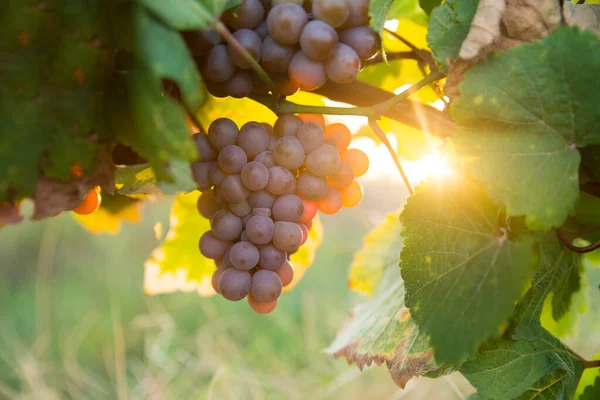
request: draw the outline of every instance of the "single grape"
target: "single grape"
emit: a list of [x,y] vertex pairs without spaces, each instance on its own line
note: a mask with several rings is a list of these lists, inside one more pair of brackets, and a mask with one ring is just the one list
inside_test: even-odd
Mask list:
[[269,144],[270,138],[268,133],[260,123],[254,122],[249,122],[241,127],[237,140],[238,145],[244,150],[247,155],[248,159],[252,159],[262,152],[267,150]]
[[230,255],[230,260],[234,267],[240,270],[249,271],[257,265],[259,261],[259,250],[252,244],[248,242],[239,242],[234,244],[231,250]]
[[297,222],[306,226],[311,222],[316,215],[318,210],[317,202],[309,200],[303,200],[304,209],[302,215]]
[[213,163],[209,170],[209,178],[211,182],[215,185],[221,185],[223,181],[227,175],[219,166],[218,163]]
[[278,303],[278,299],[268,302],[260,302],[255,299],[254,298],[251,293],[249,293],[247,299],[250,306],[252,310],[259,314],[268,314],[272,312],[276,307]]
[[236,174],[237,175],[230,175],[225,178],[221,186],[221,193],[226,200],[231,203],[238,203],[244,200],[249,196],[249,192],[247,188],[242,183],[240,175]]
[[327,81],[327,75],[325,65],[323,62],[310,59],[304,52],[300,51],[295,54],[290,63],[288,71],[290,79],[293,84],[301,89],[311,91],[320,87]]
[[348,17],[345,22],[341,27],[345,29],[369,24],[369,0],[346,0],[349,9],[349,13]]
[[201,236],[199,243],[199,248],[202,254],[206,257],[212,259],[222,258],[227,248],[231,245],[231,241],[224,241],[219,239],[215,237],[211,231],[207,231]]
[[193,56],[202,56],[206,54],[209,50],[218,44],[222,41],[221,35],[215,30],[209,30],[185,31],[182,34],[186,42],[188,48]]
[[285,97],[287,96],[291,96],[297,92],[300,88],[296,83],[292,82],[288,76],[276,76],[272,79],[280,95]]
[[327,59],[332,53],[338,42],[338,35],[334,28],[327,23],[317,20],[312,20],[303,29],[300,39],[300,47],[305,54],[312,59],[322,61]]
[[[238,42],[254,60],[258,60],[261,52],[262,40],[256,32],[248,29],[241,29],[234,32],[233,36]],[[236,66],[243,69],[247,69],[251,68],[251,64],[246,59],[235,47],[228,45],[228,50],[230,58]]]
[[224,198],[222,194],[221,187],[219,186],[214,186],[212,192],[213,190],[215,200],[218,204],[222,206],[226,206],[228,204],[226,199]]
[[221,264],[213,273],[211,283],[213,288],[215,292],[219,293],[218,285],[218,281],[225,270],[229,269]]
[[224,254],[222,260],[221,258],[221,263],[224,267],[229,268],[233,268],[233,264],[231,263],[230,256],[231,250],[233,246],[234,245],[229,245],[231,246],[228,246]]
[[225,82],[233,76],[235,72],[235,66],[229,56],[226,45],[220,44],[211,49],[204,58],[201,68],[202,75],[209,80],[218,83]]
[[350,185],[354,179],[354,175],[352,167],[346,162],[342,161],[338,170],[331,176],[327,177],[327,181],[330,186],[337,189],[342,189]]
[[337,28],[343,25],[349,17],[350,11],[348,6],[345,0],[312,0],[312,12],[316,19],[320,20],[325,22],[334,28]]
[[195,133],[192,137],[196,146],[198,153],[198,161],[215,161],[217,158],[217,152],[213,149],[208,140],[207,134],[201,132]]
[[234,145],[236,144],[239,131],[237,125],[231,120],[227,118],[218,118],[211,123],[208,129],[208,139],[211,145],[218,151],[219,151],[228,145]]
[[368,171],[369,165],[369,159],[367,155],[362,151],[358,149],[349,149],[341,154],[341,160],[347,163],[352,167],[355,177],[359,177],[364,175]]
[[333,174],[339,168],[340,162],[340,154],[334,146],[327,144],[323,144],[309,154],[306,158],[306,167],[308,171],[317,176],[324,177]]
[[318,177],[307,171],[302,171],[297,180],[297,193],[303,198],[309,200],[318,200],[325,196],[328,190],[328,187],[326,179],[322,177]]
[[218,162],[221,169],[227,173],[231,174],[235,174],[240,172],[247,163],[247,158],[246,154],[243,149],[238,146],[234,145],[226,145],[219,153],[218,158]]
[[277,198],[272,208],[272,214],[273,218],[277,221],[283,221],[294,222],[298,221],[303,214],[304,210],[304,205],[301,199],[297,196],[293,194],[286,194]]
[[351,141],[352,137],[351,133],[347,126],[341,123],[334,123],[327,126],[325,130],[325,138],[326,142],[336,147],[339,152],[345,151],[349,145]]
[[277,119],[274,125],[274,136],[280,138],[286,136],[296,136],[298,129],[302,126],[303,122],[299,117],[292,114],[287,114],[282,116]]
[[311,122],[316,124],[321,127],[321,129],[325,130],[326,126],[326,122],[324,116],[320,114],[298,114],[298,117],[305,123]]
[[264,40],[262,44],[260,56],[261,64],[267,71],[280,73],[287,72],[291,60],[297,50],[297,46],[292,46],[283,44],[276,41],[271,36],[267,36]]
[[268,30],[267,23],[266,25],[266,20],[263,20],[255,29],[254,27],[254,32],[258,35],[261,40],[263,40],[269,35]]
[[260,0],[243,0],[242,4],[238,7],[223,14],[222,19],[228,27],[235,29],[253,29],[257,27],[263,19],[265,14],[265,10]]
[[271,218],[265,216],[255,215],[250,218],[246,224],[246,233],[250,242],[256,245],[264,245],[268,243],[272,240],[274,233],[274,224]]
[[274,155],[272,151],[270,150],[266,150],[257,155],[254,159],[255,162],[259,162],[263,164],[268,168],[270,168],[276,165],[276,163]]
[[274,271],[282,267],[286,259],[286,253],[282,251],[277,248],[272,244],[268,244],[260,247],[259,252],[260,257],[258,264],[260,268]]
[[269,180],[266,186],[266,190],[276,195],[282,195],[291,191],[294,185],[294,181],[295,179],[292,173],[287,169],[280,166],[275,166],[269,169]]
[[269,208],[254,208],[252,211],[252,215],[261,216],[271,217],[271,209]]
[[246,97],[251,93],[253,88],[253,84],[251,74],[247,71],[237,71],[232,78],[225,82],[224,85],[228,95],[234,98],[240,99]]
[[264,122],[260,123],[270,136],[273,136],[274,134],[273,126],[271,124]]
[[239,217],[243,217],[251,213],[252,209],[247,200],[244,200],[238,203],[230,203],[229,206],[230,211]]
[[336,47],[329,59],[325,63],[325,68],[327,76],[329,79],[337,83],[343,84],[355,80],[361,69],[361,61],[357,53],[348,45],[340,43]]
[[282,291],[282,283],[277,273],[267,270],[259,270],[252,275],[251,290],[252,297],[259,302],[263,302],[264,303],[276,300],[280,295]]
[[259,191],[265,188],[268,182],[269,178],[269,171],[267,167],[263,164],[257,161],[253,161],[245,165],[241,173],[241,178],[243,183],[246,188],[252,191]]
[[305,153],[303,147],[297,138],[290,136],[286,136],[279,138],[275,149],[273,152],[275,159],[278,165],[290,170],[294,170],[300,167],[304,163]]
[[267,16],[267,24],[269,33],[274,39],[283,44],[291,45],[299,43],[301,33],[309,18],[303,8],[296,4],[290,3],[283,3],[275,6],[270,10]]
[[[269,151],[273,152],[275,149],[277,145],[277,140],[278,140],[275,136],[271,136],[270,139],[269,147]],[[274,154],[273,157],[274,159]]]
[[355,206],[361,202],[363,194],[363,189],[361,185],[355,180],[347,187],[341,190],[342,203],[344,207],[350,208]]
[[210,191],[207,191],[200,194],[197,203],[197,208],[199,213],[205,218],[210,219],[215,213],[221,209],[221,206],[216,202],[214,192]]
[[302,231],[302,240],[300,244],[300,246],[304,245],[308,239],[308,230],[307,226],[303,224],[299,224],[300,227]]
[[222,273],[218,281],[218,286],[219,292],[222,296],[231,301],[238,301],[247,296],[250,291],[251,285],[251,275],[246,271],[241,271],[235,268],[229,268]]
[[313,224],[313,220],[309,220],[308,222],[304,223],[304,226],[305,224],[309,232],[312,228]]
[[251,192],[248,198],[248,202],[252,208],[271,208],[274,203],[276,199],[276,195],[273,194],[265,190],[255,192]]
[[291,222],[281,221],[277,221],[274,228],[273,243],[280,250],[290,253],[297,251],[302,240],[302,231],[298,224]]
[[226,83],[219,83],[206,79],[205,78],[204,83],[206,88],[209,93],[213,96],[219,98],[224,98],[229,96],[229,92],[226,86]]
[[195,162],[191,164],[192,176],[199,190],[205,190],[211,188],[213,184],[209,179],[209,171],[212,165],[216,164],[211,161],[207,162]]
[[239,237],[243,229],[243,225],[241,219],[234,214],[226,210],[218,210],[212,217],[210,221],[211,229],[214,236],[219,239],[225,241],[230,241]]
[[334,214],[338,212],[342,207],[343,200],[341,194],[339,190],[330,187],[327,193],[321,200],[317,201],[317,205],[320,211],[326,214]]
[[381,45],[379,35],[369,26],[361,26],[345,30],[340,34],[339,41],[353,48],[358,55],[363,61],[371,58],[378,52]]
[[293,280],[294,274],[294,270],[291,263],[287,260],[286,260],[281,268],[280,268],[276,271],[279,276],[282,283],[282,286],[285,287],[289,285]]
[[324,143],[324,132],[322,128],[317,124],[313,122],[306,122],[298,128],[296,136],[302,146],[304,150],[305,154],[308,154]]

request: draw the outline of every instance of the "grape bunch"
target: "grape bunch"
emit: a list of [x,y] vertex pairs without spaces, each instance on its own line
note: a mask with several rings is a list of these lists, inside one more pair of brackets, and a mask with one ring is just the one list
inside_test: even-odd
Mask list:
[[[233,36],[239,43],[264,69],[272,79],[282,95],[288,96],[299,90],[314,90],[322,86],[329,79],[337,83],[347,83],[355,79],[367,60],[376,54],[380,46],[379,36],[369,25],[368,0],[314,0],[310,1],[244,0],[242,5],[234,10],[224,13],[221,18],[225,25],[233,32]],[[270,89],[251,68],[250,63],[230,44],[225,44],[220,34],[215,29],[183,33],[188,45],[198,64],[208,91],[216,97],[244,98],[253,92],[266,94]]]
[[211,230],[202,235],[199,246],[202,255],[215,261],[217,268],[212,277],[212,284],[215,290],[228,300],[237,301],[247,298],[252,309],[259,313],[268,313],[275,309],[283,288],[292,282],[294,271],[289,257],[305,243],[314,218],[318,210],[326,214],[334,214],[344,207],[353,207],[361,201],[363,190],[355,178],[363,175],[368,169],[369,161],[365,153],[357,149],[348,149],[352,136],[346,126],[338,123],[326,125],[323,117],[314,115],[283,115],[272,126],[266,123],[250,122],[239,128],[231,119],[221,118],[212,122],[207,133],[195,133],[194,138],[200,159],[192,165],[193,178],[202,192],[197,204],[199,213],[210,220]]

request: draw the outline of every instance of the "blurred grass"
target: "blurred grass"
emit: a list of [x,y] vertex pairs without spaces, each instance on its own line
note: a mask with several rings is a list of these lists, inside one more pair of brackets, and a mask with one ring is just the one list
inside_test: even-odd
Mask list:
[[267,317],[254,314],[244,302],[232,303],[217,297],[202,299],[194,294],[176,294],[148,297],[142,293],[143,262],[157,243],[153,227],[158,221],[167,227],[170,199],[164,199],[145,207],[143,223],[125,226],[118,236],[92,235],[65,214],[51,220],[34,223],[29,222],[0,230],[0,398],[17,399],[429,399],[457,399],[470,390],[461,376],[432,380],[424,379],[412,380],[405,390],[395,387],[384,366],[366,369],[363,373],[343,360],[335,360],[321,352],[331,341],[346,317],[348,310],[362,299],[346,289],[348,267],[365,234],[389,211],[400,207],[406,194],[397,182],[381,182],[367,186],[364,202],[355,209],[324,217],[325,239],[316,261],[296,288],[282,297],[276,311]]

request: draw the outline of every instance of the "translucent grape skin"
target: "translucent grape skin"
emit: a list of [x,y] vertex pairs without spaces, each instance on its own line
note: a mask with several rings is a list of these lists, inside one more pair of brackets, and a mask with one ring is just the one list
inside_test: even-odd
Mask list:
[[274,224],[271,218],[265,216],[255,215],[250,218],[246,224],[246,233],[250,242],[256,245],[264,245],[268,243],[273,239],[274,229]]
[[325,22],[334,28],[337,28],[343,25],[349,17],[350,11],[348,6],[345,0],[312,0],[312,12],[316,19],[320,20]]
[[278,303],[278,299],[274,300],[270,302],[260,302],[255,299],[250,292],[247,298],[250,306],[252,310],[259,314],[268,314],[272,312],[276,307]]
[[232,213],[241,218],[251,213],[252,209],[247,200],[244,200],[238,203],[229,203],[229,209]]
[[256,161],[252,161],[245,165],[241,172],[241,178],[243,183],[246,188],[252,191],[259,191],[265,188],[268,182],[269,178],[269,171],[267,167],[263,164]]
[[270,140],[268,133],[260,123],[254,122],[250,122],[243,125],[240,130],[237,139],[237,145],[243,149],[250,160],[257,156],[259,154],[267,150]]
[[348,45],[340,43],[336,46],[331,55],[325,63],[325,68],[327,76],[329,79],[337,83],[343,84],[355,80],[361,69],[361,61],[357,53]]
[[307,171],[303,171],[305,172],[301,172],[297,180],[297,191],[300,196],[305,199],[310,200],[318,200],[325,196],[327,192],[328,188],[326,179],[322,177],[318,177],[314,175]]
[[221,206],[216,202],[214,192],[210,191],[201,193],[199,197],[197,203],[197,208],[199,213],[205,218],[210,219],[217,211],[221,209]]
[[215,291],[215,292],[219,293],[218,282],[219,279],[223,272],[228,269],[228,268],[222,265],[221,265],[214,271],[212,277],[211,282],[212,286]]
[[202,191],[211,188],[213,184],[212,183],[209,178],[209,172],[210,168],[214,165],[214,162],[210,161],[208,162],[195,162],[191,164],[192,176],[196,184],[198,189]]
[[228,175],[224,171],[220,169],[218,163],[213,163],[209,170],[209,178],[211,182],[215,185],[221,185],[223,181],[226,177]]
[[271,217],[271,209],[269,208],[254,208],[252,211],[252,215],[258,216],[262,216]]
[[201,66],[202,75],[209,80],[215,82],[220,83],[225,82],[234,76],[235,70],[235,66],[228,53],[226,45],[220,44],[211,49],[206,55]]
[[208,129],[208,139],[211,145],[218,151],[219,151],[228,145],[234,145],[236,144],[239,131],[237,125],[231,120],[227,118],[218,118],[211,123]]
[[354,179],[354,175],[352,167],[346,162],[342,161],[338,170],[332,175],[327,178],[327,181],[330,186],[337,189],[342,189],[350,185]]
[[339,168],[340,162],[340,155],[336,148],[329,144],[323,144],[309,154],[306,158],[306,167],[308,171],[317,176],[324,177],[328,175],[332,175]]
[[351,141],[352,137],[351,133],[347,126],[341,123],[334,123],[328,125],[325,130],[325,138],[326,142],[336,147],[339,152],[345,151],[348,147]]
[[300,51],[295,54],[290,63],[288,71],[291,82],[301,89],[310,91],[315,90],[322,86],[327,80],[327,75],[325,65],[323,62],[310,59],[304,52]]
[[305,154],[308,154],[324,143],[324,131],[320,126],[313,122],[306,122],[300,126],[297,131],[296,136],[298,140],[302,146],[304,150]]
[[325,130],[326,126],[326,122],[324,116],[320,114],[298,114],[298,117],[305,123],[311,122],[316,124],[321,127],[321,129]]
[[[260,56],[262,44],[262,40],[256,32],[248,29],[241,29],[234,32],[233,36],[252,58],[258,60]],[[243,55],[230,45],[228,45],[228,50],[230,58],[236,66],[243,69],[247,69],[251,68],[251,64],[247,61]]]
[[217,152],[213,149],[208,140],[207,134],[201,132],[197,132],[192,137],[196,146],[198,153],[198,161],[213,161],[217,159]]
[[300,244],[301,246],[305,244],[308,238],[308,229],[306,225],[302,224],[298,224],[300,227],[302,231],[302,240]]
[[286,45],[278,42],[270,36],[267,36],[262,43],[260,58],[261,65],[268,71],[279,73],[287,72],[290,62],[297,50],[297,46]]
[[268,244],[260,247],[259,252],[260,257],[258,263],[260,268],[268,270],[275,271],[282,267],[287,258],[287,254],[277,248],[272,244]]
[[369,26],[360,26],[342,31],[339,37],[339,42],[347,45],[353,48],[358,55],[363,60],[367,60],[373,57],[378,52],[381,45],[380,39],[377,33]]
[[322,21],[314,20],[308,23],[303,30],[300,39],[300,47],[305,54],[312,59],[323,61],[327,59],[332,53],[338,42],[338,35],[334,28]]
[[271,208],[274,203],[276,199],[276,195],[273,194],[265,190],[255,192],[251,192],[248,198],[248,202],[252,208]]
[[250,291],[251,287],[251,275],[246,271],[241,271],[235,268],[229,268],[222,273],[218,281],[218,286],[219,292],[222,296],[231,301],[239,301],[246,297]]
[[276,195],[282,195],[290,192],[293,188],[295,179],[292,173],[287,169],[280,166],[275,166],[269,169],[269,180],[266,186],[266,190]]
[[230,256],[230,260],[234,267],[240,270],[247,271],[251,270],[253,268],[258,264],[260,255],[259,254],[259,250],[252,244],[248,242],[241,241],[233,245],[231,249]]
[[240,175],[236,174],[237,175],[230,175],[225,178],[221,186],[221,193],[226,200],[231,203],[238,203],[244,200],[249,196],[249,192],[247,188],[242,183]]
[[367,155],[362,151],[358,149],[349,149],[341,154],[341,160],[347,163],[352,167],[355,177],[360,177],[364,175],[368,171],[369,165],[369,159]]
[[348,17],[345,22],[341,27],[345,29],[364,25],[368,25],[369,21],[369,0],[346,0],[347,6],[348,4],[349,13]]
[[234,145],[226,145],[219,153],[218,158],[218,162],[221,169],[227,173],[231,174],[235,174],[240,172],[247,163],[247,158],[246,154],[243,149],[238,146]]
[[317,203],[319,210],[324,213],[329,215],[337,213],[342,208],[343,202],[342,196],[339,190],[330,187],[327,193],[322,199],[320,199]]
[[224,89],[229,96],[240,99],[248,96],[252,91],[253,87],[253,83],[251,75],[248,71],[242,71],[244,70],[235,72],[233,77],[224,83]]
[[258,270],[253,275],[251,281],[251,292],[252,296],[256,301],[264,303],[270,302],[276,300],[281,294],[283,286],[278,274],[275,272],[267,270]]
[[289,136],[285,136],[277,140],[277,144],[273,153],[277,164],[290,170],[294,170],[300,167],[304,162],[305,155],[304,148],[296,137]]
[[215,237],[211,231],[207,231],[201,236],[199,243],[199,248],[202,254],[206,257],[212,259],[217,259],[222,257],[227,249],[231,245],[231,241],[224,241],[219,239]]
[[263,19],[265,14],[265,10],[262,4],[259,0],[243,0],[242,4],[238,7],[230,11],[225,12],[222,17],[227,26],[236,30],[241,29],[254,29],[260,24]]
[[280,268],[276,271],[279,276],[282,283],[282,286],[285,287],[289,285],[293,280],[294,274],[294,270],[292,265],[287,259],[282,266],[281,268]]
[[266,150],[257,155],[254,159],[254,161],[259,162],[263,164],[268,168],[270,168],[276,165],[275,157],[274,156],[272,151],[270,150]]
[[237,239],[240,235],[243,229],[242,221],[239,217],[227,210],[218,210],[212,217],[210,221],[211,229],[214,236],[219,239],[225,241],[229,241]]
[[359,204],[362,199],[363,195],[363,189],[361,185],[355,180],[346,188],[340,190],[342,198],[342,205],[345,207],[350,208],[355,206]]
[[272,7],[267,16],[267,24],[270,35],[280,43],[289,45],[298,44],[301,33],[308,20],[308,16],[303,8],[296,4],[292,3],[283,3]]
[[298,128],[303,125],[303,121],[299,117],[292,114],[287,114],[278,118],[274,125],[274,136],[280,138],[286,136],[296,136]]
[[276,76],[272,79],[278,91],[281,96],[290,96],[296,93],[301,88],[286,76]]
[[279,249],[288,253],[293,253],[299,249],[302,238],[302,230],[296,223],[283,221],[276,221],[273,238],[273,244]]
[[297,222],[301,224],[308,225],[313,219],[316,215],[318,211],[318,207],[316,201],[307,200],[303,200],[303,213]]
[[297,196],[293,194],[286,194],[277,198],[272,208],[272,216],[276,221],[280,221],[297,222],[303,214],[304,210],[304,204],[301,199]]

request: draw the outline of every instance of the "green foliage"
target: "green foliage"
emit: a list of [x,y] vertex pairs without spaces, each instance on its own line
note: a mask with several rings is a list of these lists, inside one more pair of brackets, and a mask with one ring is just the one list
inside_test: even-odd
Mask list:
[[426,17],[417,0],[370,0],[369,13],[371,17],[371,26],[381,35],[383,31],[384,25],[387,20],[394,19],[408,18],[420,23],[426,23]]
[[409,199],[401,215],[405,248],[401,255],[401,269],[407,292],[407,303],[415,320],[423,331],[430,335],[436,358],[440,362],[456,363],[473,354],[477,345],[496,334],[512,312],[513,304],[519,298],[530,275],[530,269],[537,261],[532,237],[526,235],[516,238],[507,238],[507,228],[499,225],[498,210],[481,187],[458,177],[444,181],[436,179],[418,188],[416,194]]
[[188,193],[196,189],[196,185],[191,176],[191,170],[189,162],[183,161],[177,161],[170,164],[168,171],[175,178],[173,183],[158,181],[153,169],[148,164],[133,166],[123,166],[117,167],[115,174],[115,193],[123,195],[146,194],[157,194],[161,193],[170,194]]
[[434,8],[441,5],[442,4],[442,0],[419,0],[419,4],[422,9],[429,15],[431,14]]
[[469,31],[479,0],[448,0],[440,7],[434,9],[430,16],[429,28],[427,39],[429,45],[436,60],[440,63],[443,70],[447,70],[447,57],[455,58],[457,57],[461,46]]
[[140,0],[141,3],[150,10],[167,25],[177,30],[183,30],[204,29],[210,26],[214,21],[215,16],[217,16],[224,10],[241,4],[241,0],[179,0],[176,2],[166,2],[162,0]]
[[598,376],[595,380],[593,385],[591,386],[587,386],[584,391],[580,398],[580,400],[594,400],[600,398],[600,376]]

